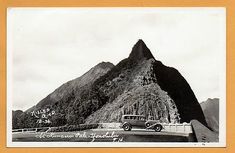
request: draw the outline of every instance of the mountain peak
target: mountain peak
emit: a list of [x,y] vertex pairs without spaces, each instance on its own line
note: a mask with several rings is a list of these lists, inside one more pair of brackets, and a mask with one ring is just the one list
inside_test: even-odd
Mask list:
[[137,43],[136,43],[132,49],[132,51],[129,56],[130,59],[138,60],[147,59],[154,58],[151,52],[142,39],[139,39]]
[[100,67],[104,69],[107,68],[111,68],[115,66],[111,63],[109,62],[105,62],[103,61],[101,62],[94,67]]

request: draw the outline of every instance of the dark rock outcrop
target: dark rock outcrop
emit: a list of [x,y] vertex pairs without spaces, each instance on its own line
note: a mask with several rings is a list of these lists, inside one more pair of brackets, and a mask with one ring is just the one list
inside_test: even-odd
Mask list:
[[165,66],[161,62],[157,61],[155,61],[153,65],[154,71],[157,81],[157,82],[162,89],[163,90],[167,92],[168,94],[175,102],[179,112],[181,120],[181,122],[189,122],[193,119],[197,119],[199,121],[203,124],[206,125],[205,118],[199,103],[194,94],[190,86],[181,74],[174,68]]
[[151,52],[144,42],[142,42],[144,41],[140,39],[134,46],[131,53],[130,52],[129,59],[132,60],[137,60],[135,61],[143,60],[147,60],[153,58],[154,58]]

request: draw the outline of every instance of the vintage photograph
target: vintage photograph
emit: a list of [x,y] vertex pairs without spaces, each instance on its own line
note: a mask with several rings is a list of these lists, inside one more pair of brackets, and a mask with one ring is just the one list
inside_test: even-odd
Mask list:
[[226,70],[226,9],[222,7],[188,7],[116,8],[42,8],[16,8],[12,7],[7,9],[7,126],[7,147],[14,147],[224,147],[226,143]]

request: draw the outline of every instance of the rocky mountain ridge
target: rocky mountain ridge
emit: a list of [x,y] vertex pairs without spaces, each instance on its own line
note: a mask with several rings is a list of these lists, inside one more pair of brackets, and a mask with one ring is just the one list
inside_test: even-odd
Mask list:
[[143,40],[139,40],[134,46],[128,58],[124,59],[115,66],[109,64],[108,69],[105,69],[96,75],[96,69],[84,74],[86,79],[79,79],[67,82],[45,98],[36,105],[35,110],[41,109],[49,107],[55,110],[56,114],[51,120],[54,125],[89,123],[106,122],[119,122],[122,115],[125,114],[140,114],[152,119],[158,120],[161,122],[170,123],[189,122],[193,119],[196,119],[205,125],[206,123],[202,110],[192,90],[187,82],[179,72],[175,69],[164,65],[155,59]]

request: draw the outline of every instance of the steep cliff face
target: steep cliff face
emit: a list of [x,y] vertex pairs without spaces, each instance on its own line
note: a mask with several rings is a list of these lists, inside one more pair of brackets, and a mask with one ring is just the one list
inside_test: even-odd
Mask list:
[[202,124],[206,125],[206,121],[199,103],[198,102],[190,86],[181,74],[174,68],[165,66],[159,61],[155,61],[153,65],[154,71],[157,81],[162,90],[166,91],[171,98],[173,99],[178,109],[178,111],[180,115],[181,122],[189,122],[193,119],[199,120]]
[[82,76],[74,80],[67,82],[45,98],[36,105],[35,110],[48,107],[55,110],[56,114],[52,119],[52,125],[56,126],[67,124],[94,123],[101,122],[119,122],[123,114],[140,114],[152,119],[158,120],[162,122],[169,123],[190,122],[190,120],[195,119],[206,125],[204,116],[200,106],[192,90],[187,82],[176,69],[164,65],[159,61],[155,60],[152,54],[146,45],[141,39],[134,46],[128,58],[124,59],[115,66],[109,63],[101,63]]

